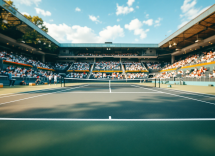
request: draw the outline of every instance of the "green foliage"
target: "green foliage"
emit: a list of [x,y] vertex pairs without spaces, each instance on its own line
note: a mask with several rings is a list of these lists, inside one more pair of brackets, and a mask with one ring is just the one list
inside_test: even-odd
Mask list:
[[[49,52],[54,51],[58,48],[57,46],[53,44],[35,30],[33,29],[26,29],[26,30],[23,36],[20,39],[16,40],[20,42],[24,41],[28,44],[31,45],[36,48],[40,48],[44,50],[51,51]],[[48,28],[44,25],[44,23],[43,19],[37,16],[33,16],[24,14],[24,16],[38,27],[42,30],[47,33],[48,32]],[[5,30],[11,27],[10,24],[6,24],[1,21],[0,22],[0,28],[1,30]],[[17,8],[15,8],[14,2],[11,0],[5,0],[6,3],[12,7],[17,10]]]
[[33,17],[30,15],[28,15],[24,14],[24,16],[32,22],[41,29],[47,33],[48,32],[48,28],[44,25],[44,21],[42,20],[43,19],[37,16],[33,16]]
[[16,8],[13,1],[11,0],[4,0],[5,2],[11,6],[16,10],[18,10],[18,8]]

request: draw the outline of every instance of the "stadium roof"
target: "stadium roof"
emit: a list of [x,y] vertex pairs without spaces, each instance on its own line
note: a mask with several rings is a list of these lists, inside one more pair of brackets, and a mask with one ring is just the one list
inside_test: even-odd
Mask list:
[[36,25],[26,18],[19,12],[12,7],[2,0],[0,0],[0,5],[3,9],[8,10],[6,11],[10,13],[8,15],[7,21],[13,24],[14,25],[21,25],[22,21],[23,22],[29,27],[35,30],[49,40],[55,44],[58,45],[59,43],[45,32],[38,27]]
[[174,50],[178,48],[179,49],[189,46],[201,40],[203,40],[212,36],[215,35],[215,5],[213,5],[201,14],[194,19],[189,22],[181,28],[171,35],[161,42],[159,43],[159,47],[164,48],[166,48]]
[[[198,40],[200,41],[215,35],[215,5],[212,6],[205,11],[201,14],[171,35],[164,40],[158,44],[147,44],[125,43],[110,43],[112,42],[106,43],[60,43],[53,38],[33,23],[26,18],[20,13],[15,9],[6,3],[2,0],[0,0],[1,17],[4,23],[4,17],[6,17],[8,24],[14,27],[14,30],[5,31],[4,35],[8,36],[16,40],[23,34],[30,31],[35,30],[39,33],[41,38],[59,47],[64,48],[106,48],[110,47],[115,48],[161,48],[168,51],[174,53],[176,48],[181,49],[185,47],[188,47],[193,44]],[[169,48],[170,44],[172,46]],[[39,47],[34,47],[37,48]]]

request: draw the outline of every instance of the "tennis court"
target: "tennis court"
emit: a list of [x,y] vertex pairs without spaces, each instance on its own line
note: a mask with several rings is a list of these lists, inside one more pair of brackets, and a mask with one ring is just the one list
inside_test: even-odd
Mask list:
[[63,87],[32,91],[23,92],[15,94],[0,95],[0,112],[1,116],[0,120],[0,134],[1,140],[0,151],[5,155],[12,155],[15,153],[19,155],[31,155],[32,151],[36,155],[60,155],[69,153],[75,155],[168,155],[184,155],[185,150],[187,155],[215,155],[215,150],[214,146],[215,142],[215,96],[211,95],[160,88],[156,87],[154,82],[148,82],[137,80],[129,81],[125,80],[111,81],[113,80],[101,81],[97,80],[93,81],[72,81],[68,79]]

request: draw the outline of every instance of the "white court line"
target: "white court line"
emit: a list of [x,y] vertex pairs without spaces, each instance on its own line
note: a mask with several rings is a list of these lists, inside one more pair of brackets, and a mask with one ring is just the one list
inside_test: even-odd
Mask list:
[[[49,95],[53,94],[58,93],[69,90],[80,88],[81,87],[73,87],[75,88],[71,88],[59,91],[50,93],[44,94],[39,95],[26,98],[16,100],[3,103],[0,103],[0,105],[4,105],[10,103],[21,101],[29,99],[43,96],[48,95]],[[84,86],[86,86],[85,84]]]
[[[111,92],[113,94],[119,94],[117,93],[124,94],[128,93],[131,94],[137,94],[141,93],[142,94],[146,93],[147,94],[158,93],[158,94],[163,92]],[[111,93],[109,92],[63,92],[66,93],[76,93],[89,94],[104,94]]]
[[[63,87],[58,87],[56,88],[45,88],[44,90],[56,89],[61,88]],[[0,94],[0,96],[7,95],[16,94],[18,93],[10,93],[6,94]],[[34,90],[37,91],[43,91],[41,89],[39,90]],[[35,92],[33,91],[25,91],[28,92]],[[12,87],[11,89],[13,89]],[[21,91],[20,93],[22,93]]]
[[109,81],[109,90],[111,94],[111,88],[110,79]]
[[150,89],[146,88],[142,86],[136,85],[130,85],[138,88],[146,89],[154,91],[153,93],[163,93],[163,92]]
[[[171,90],[177,92],[181,92],[187,94],[194,95],[203,96],[201,97],[215,98],[215,96],[213,95],[201,93],[188,91],[181,90],[173,89],[164,88],[160,88],[158,89],[163,89],[171,91]],[[204,95],[199,95],[202,94]],[[206,95],[208,96],[205,96]]]
[[35,93],[43,91],[46,91],[58,89],[63,89],[60,87],[56,88],[50,88],[42,90],[30,91],[26,91],[27,93],[22,92],[24,93],[20,92],[22,93],[10,93],[12,94],[14,95],[4,96],[0,97],[0,98],[4,98],[9,97],[23,95],[28,94]]
[[107,122],[114,121],[215,121],[215,118],[183,118],[167,119],[111,119],[113,118],[109,119],[74,119],[58,118],[0,118],[0,121],[109,121]]
[[[184,96],[173,94],[164,92],[160,92],[162,93],[175,96],[184,98],[192,100],[201,102],[210,104],[215,105],[215,103],[213,103],[205,101],[192,98],[191,98]],[[136,86],[137,87],[149,90],[155,91],[155,90],[147,88]]]

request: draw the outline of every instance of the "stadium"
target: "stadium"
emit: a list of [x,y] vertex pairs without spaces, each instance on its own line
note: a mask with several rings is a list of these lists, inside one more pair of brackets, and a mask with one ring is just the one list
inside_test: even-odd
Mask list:
[[4,156],[11,155],[121,155],[176,155],[200,155],[209,156],[215,155],[215,87],[215,4],[209,7],[159,43],[155,44],[145,43],[116,43],[108,40],[103,43],[61,43],[47,33],[46,28],[39,26],[17,10],[14,6],[3,0],[0,0],[1,19],[0,38],[0,155]]

